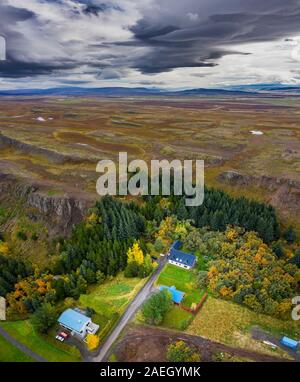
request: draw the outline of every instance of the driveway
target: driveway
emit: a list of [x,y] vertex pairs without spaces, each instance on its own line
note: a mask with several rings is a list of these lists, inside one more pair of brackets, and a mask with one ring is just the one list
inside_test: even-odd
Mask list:
[[95,356],[90,359],[93,362],[103,362],[107,356],[110,349],[127,324],[133,317],[137,311],[152,292],[153,285],[160,273],[167,260],[167,257],[165,257],[160,261],[159,265],[155,271],[151,276],[144,286],[139,292],[131,303],[128,307],[116,326],[101,347],[99,353]]
[[32,351],[24,345],[22,344],[7,333],[1,326],[0,328],[0,335],[1,335],[10,343],[15,347],[17,348],[30,357],[39,362],[48,362],[48,361],[39,355]]

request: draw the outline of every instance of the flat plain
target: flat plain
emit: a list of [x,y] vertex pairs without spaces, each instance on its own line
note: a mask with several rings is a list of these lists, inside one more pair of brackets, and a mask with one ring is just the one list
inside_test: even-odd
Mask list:
[[[165,98],[161,97],[112,98],[96,97],[65,97],[32,97],[18,98],[2,97],[0,109],[0,162],[3,172],[15,175],[45,186],[50,197],[70,192],[81,197],[96,197],[95,186],[97,177],[96,164],[101,159],[117,159],[119,151],[126,151],[131,159],[204,159],[206,167],[206,185],[221,188],[234,195],[241,195],[269,202],[277,207],[284,223],[297,223],[295,212],[300,211],[299,198],[300,164],[300,106],[298,98],[288,97],[246,97],[242,98],[224,97]],[[220,180],[220,175],[229,171],[235,171],[242,175],[244,181],[234,183]]]

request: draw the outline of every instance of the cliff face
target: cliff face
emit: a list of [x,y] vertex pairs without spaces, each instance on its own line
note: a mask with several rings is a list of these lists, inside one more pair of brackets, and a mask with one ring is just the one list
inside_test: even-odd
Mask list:
[[13,198],[16,204],[24,204],[24,208],[28,207],[34,210],[33,217],[46,223],[50,235],[69,235],[74,225],[79,223],[84,217],[88,209],[93,205],[94,201],[91,199],[73,196],[74,195],[67,194],[55,196],[50,196],[48,191],[44,190],[38,185],[30,184],[25,181],[17,179],[10,175],[0,174],[0,191],[1,199],[9,198]]
[[54,197],[46,195],[37,191],[28,194],[28,196],[26,201],[29,206],[37,209],[50,224],[49,227],[54,234],[69,234],[75,224],[78,224],[84,217],[86,212],[91,205],[92,204],[85,200],[80,200],[70,196]]
[[240,187],[255,186],[260,188],[265,191],[266,195],[268,195],[268,202],[276,208],[284,216],[297,216],[300,212],[300,182],[288,179],[280,178],[276,178],[268,176],[255,176],[247,175],[234,171],[227,171],[220,174],[218,180],[222,183],[226,183],[235,187]]

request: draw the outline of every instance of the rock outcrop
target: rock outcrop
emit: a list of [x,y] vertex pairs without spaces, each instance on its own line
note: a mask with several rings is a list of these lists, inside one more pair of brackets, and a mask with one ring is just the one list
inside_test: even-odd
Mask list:
[[275,207],[284,215],[290,214],[292,216],[300,213],[300,183],[299,181],[283,178],[277,178],[269,176],[254,176],[243,174],[237,171],[227,171],[222,173],[218,176],[218,180],[222,183],[226,183],[236,187],[256,186],[267,191],[265,195],[268,195],[268,202]]
[[31,155],[35,155],[42,156],[52,163],[58,164],[62,164],[68,162],[80,163],[83,162],[89,162],[90,160],[86,158],[82,158],[74,155],[69,155],[63,154],[47,148],[40,147],[27,143],[18,140],[13,138],[8,137],[0,133],[0,146],[9,146],[15,149]]
[[60,234],[68,235],[71,231],[74,225],[80,222],[84,217],[88,209],[93,205],[94,201],[92,198],[82,196],[82,197],[66,193],[62,195],[50,196],[50,191],[37,184],[31,184],[25,180],[20,180],[11,175],[5,174],[0,174],[0,199],[13,198],[16,203],[20,203],[24,205],[24,209],[29,208],[36,210],[34,216],[45,223],[49,231],[50,236]]

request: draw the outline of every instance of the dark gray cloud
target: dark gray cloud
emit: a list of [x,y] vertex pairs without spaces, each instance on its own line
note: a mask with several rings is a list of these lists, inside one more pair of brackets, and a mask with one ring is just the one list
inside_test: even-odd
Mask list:
[[16,78],[46,75],[53,76],[76,69],[86,73],[93,70],[97,79],[120,79],[127,74],[129,69],[135,69],[144,74],[153,74],[172,71],[177,68],[199,68],[216,66],[220,58],[229,54],[246,53],[236,51],[235,46],[244,43],[285,39],[300,32],[300,0],[183,0],[113,0],[109,1],[101,0],[31,0],[27,2],[19,0],[0,0],[0,32],[7,40],[7,62],[0,62],[0,78]]
[[73,69],[77,67],[77,63],[72,63],[64,62],[60,64],[58,63],[51,63],[47,64],[32,62],[25,62],[17,61],[13,59],[8,56],[7,60],[3,61],[0,61],[0,77],[7,78],[18,78],[35,76],[42,75],[46,75],[52,72],[56,71],[60,71]]
[[137,40],[145,46],[149,47],[150,51],[142,58],[138,59],[133,65],[144,73],[156,73],[182,67],[195,67],[212,66],[216,64],[217,59],[233,52],[228,48],[237,44],[253,42],[275,40],[300,31],[300,2],[296,0],[287,1],[267,0],[239,1],[235,0],[217,1],[207,1],[189,0],[182,2],[167,1],[157,1],[159,15],[153,12],[145,15],[132,29]]

